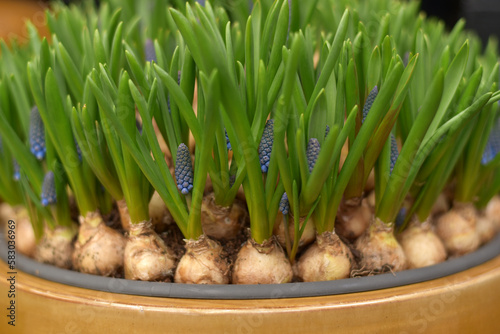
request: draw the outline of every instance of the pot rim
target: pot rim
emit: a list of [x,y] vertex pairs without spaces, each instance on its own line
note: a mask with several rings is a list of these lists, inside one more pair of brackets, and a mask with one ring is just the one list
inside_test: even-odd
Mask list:
[[[15,257],[15,268],[31,275],[55,282],[77,287],[113,293],[154,297],[193,299],[217,299],[229,300],[295,298],[337,295],[378,290],[424,282],[461,272],[484,263],[500,255],[500,232],[494,239],[474,252],[458,258],[451,259],[439,264],[417,269],[412,269],[399,272],[366,277],[360,277],[320,282],[302,282],[282,284],[256,285],[200,285],[176,283],[136,281],[120,278],[112,278],[80,273],[75,271],[58,268],[51,265],[40,263],[19,253]],[[0,235],[0,256],[7,264],[7,244],[3,231]]]

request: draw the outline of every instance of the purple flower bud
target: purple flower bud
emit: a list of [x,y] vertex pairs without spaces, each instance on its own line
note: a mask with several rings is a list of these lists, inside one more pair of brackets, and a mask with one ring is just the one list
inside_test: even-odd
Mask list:
[[283,194],[279,204],[279,211],[282,212],[283,215],[287,215],[289,212],[290,206],[289,208],[289,203],[286,191],[285,193],[283,193]]
[[44,125],[40,115],[37,107],[35,106],[31,111],[30,118],[29,139],[31,152],[33,153],[38,160],[42,160],[45,156],[46,152],[45,139],[45,134]]
[[54,175],[52,171],[50,171],[45,174],[44,180],[42,186],[41,202],[43,206],[45,206],[56,203],[56,193],[55,180]]
[[271,154],[272,150],[274,137],[273,133],[274,125],[274,119],[269,119],[266,123],[259,147],[259,156],[261,167],[262,173],[267,173],[269,167]]
[[327,125],[326,124],[325,135],[325,139],[327,137],[330,131],[330,127]]
[[188,147],[183,143],[181,143],[178,148],[177,153],[175,169],[175,175],[178,189],[180,190],[182,194],[187,195],[193,188],[193,168],[191,160],[191,156]]
[[320,146],[319,141],[315,138],[310,138],[307,147],[306,153],[309,171],[310,173],[312,172],[318,158],[320,150]]
[[230,150],[232,150],[232,147],[229,139],[228,134],[225,128],[224,132],[225,131],[226,144],[228,152]]
[[493,160],[500,151],[500,121],[497,121],[496,125],[495,125],[490,134],[484,151],[482,156],[481,163],[484,165],[488,164],[489,162]]
[[363,110],[363,117],[362,122],[363,124],[374,102],[376,97],[378,94],[378,88],[376,85],[369,94],[366,100]]
[[399,152],[395,136],[391,133],[391,145],[390,164],[390,173],[392,174],[394,167],[399,156]]

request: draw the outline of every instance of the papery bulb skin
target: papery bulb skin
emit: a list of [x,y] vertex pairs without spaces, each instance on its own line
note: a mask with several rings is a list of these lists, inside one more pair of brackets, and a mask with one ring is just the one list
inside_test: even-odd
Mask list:
[[354,264],[354,259],[350,250],[340,239],[334,232],[325,232],[316,237],[316,242],[307,249],[299,259],[295,267],[295,271],[299,279],[306,282],[327,281],[341,279],[350,277],[351,271]]
[[220,243],[203,235],[196,240],[186,240],[186,252],[178,264],[175,275],[175,283],[200,284],[228,284],[230,277],[229,265],[226,256]]
[[465,204],[464,206],[455,204],[453,208],[448,212],[439,217],[436,224],[436,230],[437,234],[443,242],[450,256],[458,256],[467,254],[477,249],[480,245],[480,241],[477,233],[476,232],[476,222],[475,213],[471,212],[471,206]]
[[394,230],[392,226],[389,226],[377,218],[374,217],[369,227],[361,237],[356,240],[355,247],[361,256],[359,264],[359,270],[371,274],[383,273],[389,271],[395,272],[403,270],[407,268],[407,261],[403,249],[394,236]]
[[105,276],[113,276],[120,273],[123,269],[124,259],[124,251],[126,243],[126,238],[119,232],[107,226],[97,212],[90,212],[83,216],[79,216],[80,226],[77,240],[75,243],[75,249],[72,260],[74,269],[84,273]]
[[124,270],[126,279],[148,281],[164,281],[169,280],[173,276],[176,260],[172,251],[166,246],[164,242],[156,233],[153,229],[153,225],[148,221],[144,221],[136,224],[131,224],[128,239],[124,251]]
[[342,202],[340,206],[335,225],[335,232],[340,236],[352,240],[359,238],[366,230],[370,224],[373,214],[372,210],[367,199],[354,198]]
[[278,284],[291,282],[293,275],[292,267],[281,246],[276,242],[273,237],[261,244],[257,244],[253,239],[249,239],[242,247],[238,253],[233,269],[232,280],[232,284]]
[[446,250],[443,243],[436,234],[432,228],[431,224],[427,222],[419,223],[421,222],[414,221],[397,237],[405,253],[408,263],[408,269],[420,268],[437,264],[445,261],[447,257]]
[[72,257],[74,249],[73,240],[76,234],[76,227],[66,227],[58,226],[53,229],[45,227],[43,236],[36,246],[35,259],[40,262],[50,264],[65,269],[70,269],[72,266]]
[[212,192],[203,197],[201,211],[201,222],[204,233],[207,236],[217,240],[228,240],[235,239],[240,232],[248,218],[248,213],[244,205],[244,203],[237,199],[229,206],[221,206],[216,203],[215,198],[215,194]]
[[[298,248],[299,250],[310,244],[315,241],[316,237],[316,231],[313,218],[312,216],[306,223],[306,217],[302,216],[299,220],[299,226],[301,229],[305,223],[306,225],[302,234],[299,240]],[[279,243],[282,247],[286,247],[286,240],[285,225],[284,221],[285,217],[282,213],[278,213],[273,229],[273,233]],[[289,215],[288,228],[288,234],[290,237],[292,244],[295,236],[294,218],[295,219],[293,215]]]

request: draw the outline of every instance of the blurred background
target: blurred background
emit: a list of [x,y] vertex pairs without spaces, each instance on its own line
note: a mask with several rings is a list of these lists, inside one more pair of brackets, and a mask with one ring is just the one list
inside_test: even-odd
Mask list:
[[[500,37],[500,0],[421,0],[421,8],[429,16],[437,17],[443,19],[446,23],[447,27],[450,28],[462,17],[466,19],[468,29],[474,30],[481,38],[485,43],[490,35]],[[12,38],[16,38],[21,42],[26,34],[24,26],[24,22],[28,19],[32,21],[37,28],[41,29],[42,33],[46,33],[44,26],[44,11],[47,7],[49,1],[45,0],[0,0],[0,38],[7,40]],[[64,0],[65,3],[76,2],[69,0]]]

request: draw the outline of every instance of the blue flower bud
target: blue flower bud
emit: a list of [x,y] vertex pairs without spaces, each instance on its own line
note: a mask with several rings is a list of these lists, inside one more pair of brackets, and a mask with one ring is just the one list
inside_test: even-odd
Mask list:
[[[168,112],[171,113],[170,99],[170,95],[168,95],[167,98],[167,102]],[[180,85],[181,77],[181,71],[178,71],[178,85]]]
[[29,135],[30,149],[35,156],[38,160],[42,160],[45,156],[46,152],[45,139],[45,134],[44,125],[40,115],[37,107],[36,106],[31,110],[30,121]]
[[82,154],[80,146],[79,146],[77,141],[76,140],[75,138],[74,141],[75,145],[79,160],[82,161]]
[[54,175],[52,171],[50,171],[45,174],[44,180],[42,186],[41,202],[43,206],[45,206],[56,203],[56,193],[55,180]]
[[282,212],[283,215],[287,215],[289,212],[290,207],[286,191],[285,193],[283,193],[283,194],[279,204],[279,211]]
[[20,173],[20,167],[16,159],[13,159],[13,163],[14,171],[13,178],[15,181],[19,181],[21,176]]
[[259,147],[259,156],[261,167],[262,173],[267,173],[269,167],[271,154],[273,145],[274,136],[273,132],[274,126],[274,119],[269,119],[266,123]]
[[395,223],[396,225],[396,227],[401,227],[403,224],[406,218],[407,210],[404,206],[403,208],[401,208],[397,215]]
[[392,174],[394,167],[399,156],[399,152],[395,136],[391,133],[391,145],[390,164],[390,173]]
[[232,147],[229,139],[228,134],[225,128],[224,130],[225,132],[226,144],[228,152],[230,150],[232,150]]
[[320,150],[320,146],[319,141],[315,138],[310,138],[308,143],[306,152],[307,160],[309,170],[310,174],[312,172],[317,160]]
[[146,62],[157,62],[157,58],[156,53],[154,46],[154,44],[152,40],[148,38],[145,42],[145,50],[144,48],[145,58]]
[[193,188],[193,169],[191,160],[191,156],[188,147],[183,143],[181,143],[178,148],[177,153],[175,169],[175,175],[178,189],[180,190],[182,194],[187,195]]
[[136,119],[136,127],[141,135],[142,135],[142,132],[143,128],[141,122],[138,122],[140,121]]
[[484,165],[488,164],[489,162],[493,160],[500,151],[500,124],[498,121],[497,123],[490,133],[485,149],[482,156],[481,163]]
[[330,131],[330,127],[327,125],[326,124],[325,135],[325,139],[327,137]]
[[378,88],[376,85],[369,94],[365,102],[365,104],[363,110],[363,117],[362,122],[363,124],[374,102],[376,97],[378,94]]

